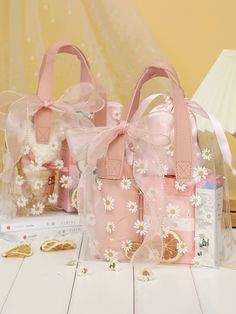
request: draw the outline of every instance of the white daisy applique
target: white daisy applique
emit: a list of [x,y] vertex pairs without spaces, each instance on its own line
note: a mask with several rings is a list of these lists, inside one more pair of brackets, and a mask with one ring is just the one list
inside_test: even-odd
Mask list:
[[24,155],[28,155],[31,149],[29,145],[25,145],[23,152]]
[[43,203],[41,202],[36,202],[38,203],[34,204],[30,210],[31,214],[34,215],[39,215],[43,214],[43,213],[45,207]]
[[78,210],[79,210],[80,206],[80,204],[79,199],[73,199],[71,203],[72,207]]
[[102,190],[102,186],[103,184],[101,180],[99,179],[96,180],[97,188],[100,192]]
[[22,196],[18,198],[16,202],[18,207],[22,208],[26,206],[28,202],[27,198],[26,198],[23,196]]
[[186,190],[187,186],[184,182],[182,182],[176,181],[175,184],[175,188],[177,191],[184,192]]
[[174,146],[173,145],[169,145],[167,148],[167,155],[171,157],[175,156],[174,155]]
[[118,256],[118,252],[112,249],[108,249],[107,250],[106,249],[104,253],[104,257],[107,261],[111,262],[109,261],[116,261]]
[[123,177],[123,179],[122,179],[120,184],[122,189],[125,190],[129,190],[131,187],[131,180],[127,178]]
[[201,205],[201,197],[196,195],[192,195],[190,198],[191,205],[197,207]]
[[206,241],[207,243],[208,239],[208,235],[205,231],[201,231],[201,229],[195,236],[194,240],[199,243],[203,243],[201,242]]
[[146,160],[143,160],[139,159],[135,161],[134,164],[135,169],[138,174],[143,174],[147,173],[148,169],[148,164]]
[[127,253],[128,252],[132,249],[132,242],[130,240],[126,240],[122,242],[121,246],[123,250]]
[[43,181],[39,180],[36,180],[34,183],[33,188],[36,190],[40,190],[43,186]]
[[48,201],[51,205],[52,203],[52,205],[57,203],[58,199],[58,194],[54,193],[50,195],[49,194]]
[[178,253],[185,254],[187,253],[189,249],[188,248],[188,247],[185,242],[181,241],[178,243],[177,242],[177,247]]
[[144,221],[136,220],[133,227],[136,229],[136,233],[140,235],[141,236],[143,236],[147,234],[148,232],[149,227],[148,223]]
[[42,170],[43,166],[43,161],[39,158],[34,159],[36,160],[31,160],[30,165],[31,170]]
[[54,164],[56,168],[56,169],[60,170],[63,169],[64,165],[64,161],[62,160],[56,160],[54,163]]
[[161,234],[162,238],[167,238],[169,234],[170,230],[169,227],[168,227],[164,225],[162,225],[161,228]]
[[159,167],[158,171],[158,175],[162,177],[166,176],[168,173],[168,166],[164,164],[160,164]]
[[69,189],[72,184],[72,178],[69,176],[63,175],[60,177],[60,181],[59,181],[61,185],[62,188]]
[[24,184],[24,177],[19,175],[17,175],[15,179],[15,181],[16,185],[21,186]]
[[204,212],[202,217],[204,222],[207,223],[211,224],[213,221],[213,213],[208,211],[207,211],[205,212]]
[[110,195],[108,195],[104,198],[103,199],[104,207],[106,211],[110,211],[114,209],[115,202],[114,198]]
[[208,175],[208,171],[206,167],[199,166],[195,168],[194,167],[193,177],[196,182],[200,182],[202,179],[206,179],[206,178]]
[[141,281],[149,281],[154,279],[154,275],[152,271],[147,269],[143,269],[138,275],[137,279]]
[[57,141],[53,141],[50,145],[51,150],[53,151],[57,151],[59,147],[59,143]]
[[203,149],[201,154],[203,159],[205,160],[209,160],[208,161],[212,159],[212,155],[210,149],[206,148],[204,149]]
[[113,119],[119,121],[121,118],[121,111],[119,110],[114,110],[112,114]]
[[166,206],[166,210],[168,214],[168,217],[174,219],[178,218],[180,215],[180,209],[178,205],[175,205],[171,203],[170,203]]
[[115,231],[115,226],[114,222],[110,221],[108,223],[107,221],[106,227],[106,231],[109,233],[111,233]]
[[138,210],[138,206],[136,202],[132,201],[128,201],[127,203],[127,207],[132,214],[137,212]]

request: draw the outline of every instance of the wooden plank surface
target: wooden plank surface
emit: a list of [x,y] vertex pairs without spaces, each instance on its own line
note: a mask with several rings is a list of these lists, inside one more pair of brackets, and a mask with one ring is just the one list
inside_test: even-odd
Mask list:
[[236,312],[235,302],[236,290],[236,271],[231,269],[223,268],[216,269],[206,268],[192,268],[193,278],[196,284],[197,291],[201,302],[202,309],[204,314],[235,314]]
[[13,286],[21,267],[23,262],[23,259],[15,259],[7,260],[3,258],[0,257],[0,313],[7,299],[9,293],[12,287]]
[[[81,241],[81,234],[77,240],[78,244],[78,248],[74,250],[59,252],[43,253],[37,247],[33,256],[29,258],[25,258],[20,270],[3,308],[1,314],[65,314],[67,311],[71,293],[72,285],[75,274],[76,265],[68,266],[67,263],[72,260],[77,261],[79,256]],[[11,262],[10,259],[6,262]]]
[[106,270],[106,263],[95,261],[93,262],[85,262],[81,265],[88,268],[92,275],[82,276],[76,276],[76,280],[71,303],[69,314],[76,314],[80,313],[85,314],[133,314],[133,270],[131,265],[127,263],[120,264],[120,271],[110,271]]
[[[192,278],[189,266],[178,265],[174,266],[161,265],[153,271],[155,279],[151,281],[145,282],[136,279],[135,289],[135,314],[144,314],[146,313],[151,314],[163,313],[168,314],[202,314],[201,309]],[[136,278],[138,277],[138,271],[136,271]]]

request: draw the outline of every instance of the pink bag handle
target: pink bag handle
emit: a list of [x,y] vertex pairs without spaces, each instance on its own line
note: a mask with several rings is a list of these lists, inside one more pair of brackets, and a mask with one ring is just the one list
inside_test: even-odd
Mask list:
[[[135,89],[132,96],[127,109],[128,111],[124,112],[123,117],[124,120],[127,120],[127,122],[130,122],[134,114],[137,110],[139,106],[140,100],[141,89],[142,87],[147,81],[156,77],[168,77],[171,81],[170,74],[172,77],[181,89],[182,89],[180,85],[179,79],[176,71],[171,65],[163,61],[157,61],[156,64],[145,69],[138,81],[135,87]],[[167,71],[164,74],[163,71]]]
[[[192,156],[192,136],[191,125],[188,108],[185,100],[183,91],[179,84],[179,80],[175,71],[170,65],[164,62],[162,62],[152,66],[146,68],[137,83],[127,111],[123,115],[123,121],[130,122],[134,114],[138,108],[140,96],[140,90],[144,83],[151,79],[155,77],[166,77],[170,80],[171,84],[172,94],[174,109],[174,124],[175,136],[174,140],[175,150],[175,172],[177,180],[191,180],[192,174],[193,161]],[[109,163],[110,155],[113,156],[114,155],[109,146],[107,158],[107,162]],[[120,156],[125,152],[116,152],[117,159],[121,159]],[[118,140],[122,140],[120,136]]]
[[[42,100],[46,102],[51,100],[52,94],[52,76],[54,64],[55,64],[56,56],[59,53],[66,53],[71,54],[77,56],[81,63],[81,82],[90,82],[99,88],[100,85],[94,78],[91,72],[89,64],[85,56],[79,48],[71,44],[64,40],[63,40],[56,43],[49,48],[45,54],[43,60],[40,70],[39,80],[38,85],[37,94]],[[40,143],[45,144],[49,142],[51,129],[51,117],[52,113],[49,108],[42,108],[34,115],[33,121],[35,126],[36,138],[37,142]],[[99,112],[95,113],[94,118],[94,122],[97,126],[102,125],[106,125],[106,105]],[[105,93],[103,96],[105,100],[106,98]]]

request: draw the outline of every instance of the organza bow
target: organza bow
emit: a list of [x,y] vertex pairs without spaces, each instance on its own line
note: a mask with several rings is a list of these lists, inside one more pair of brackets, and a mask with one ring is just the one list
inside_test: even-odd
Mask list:
[[[73,159],[79,162],[85,161],[85,164],[77,191],[79,198],[83,200],[82,204],[83,212],[81,223],[85,225],[90,242],[90,247],[93,251],[93,255],[100,255],[96,248],[96,234],[94,234],[94,225],[90,223],[92,217],[97,217],[104,211],[102,197],[97,188],[95,177],[98,161],[106,156],[110,145],[119,135],[124,135],[126,144],[124,154],[126,160],[132,166],[134,161],[144,156],[148,163],[153,165],[153,170],[156,171],[160,160],[155,160],[156,156],[155,152],[160,146],[164,146],[170,144],[170,133],[172,126],[172,117],[167,111],[157,115],[155,113],[141,118],[138,114],[129,122],[122,120],[118,126],[98,127],[88,129],[78,128],[71,130],[67,130],[66,136]],[[155,209],[155,204],[153,199],[147,195],[144,195],[145,199],[145,206],[148,210],[151,222],[148,235],[146,235],[141,246],[132,257],[132,262],[150,262],[156,265],[160,260],[162,253],[162,242],[160,230],[160,224]],[[144,174],[140,175],[134,171],[134,178],[137,186],[145,192],[142,188],[142,179]],[[144,105],[144,109],[148,104]]]
[[5,132],[6,153],[4,163],[4,169],[0,176],[3,181],[8,182],[11,180],[12,171],[17,162],[19,161],[23,154],[24,147],[26,143],[27,128],[27,124],[41,108],[50,108],[51,110],[60,114],[66,127],[71,127],[72,129],[75,125],[75,113],[81,112],[85,114],[88,114],[99,111],[105,104],[104,100],[102,97],[102,92],[89,83],[79,83],[67,89],[63,95],[58,100],[52,101],[44,101],[35,95],[31,96],[19,94],[12,91],[8,91],[0,93],[0,106],[3,107],[10,102],[13,101],[10,106],[6,114],[2,113],[1,116],[1,127]]

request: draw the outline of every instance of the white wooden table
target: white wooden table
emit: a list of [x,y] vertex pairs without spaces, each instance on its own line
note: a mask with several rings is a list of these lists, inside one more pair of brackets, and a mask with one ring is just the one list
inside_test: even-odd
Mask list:
[[[77,265],[67,266],[69,260],[79,261],[81,253],[81,245],[79,244],[78,249],[65,252],[43,253],[36,248],[33,257],[22,259],[0,259],[0,314],[7,314],[126,314],[202,314],[236,314],[235,300],[236,294],[236,271],[225,268],[216,269],[198,268],[187,266],[160,266],[154,271],[156,279],[148,282],[143,282],[135,279],[135,271],[130,264],[121,264],[121,270],[113,272],[105,270],[105,264],[101,262],[91,262],[83,263],[92,274],[85,276],[77,276]],[[77,239],[80,244],[81,239]]]

